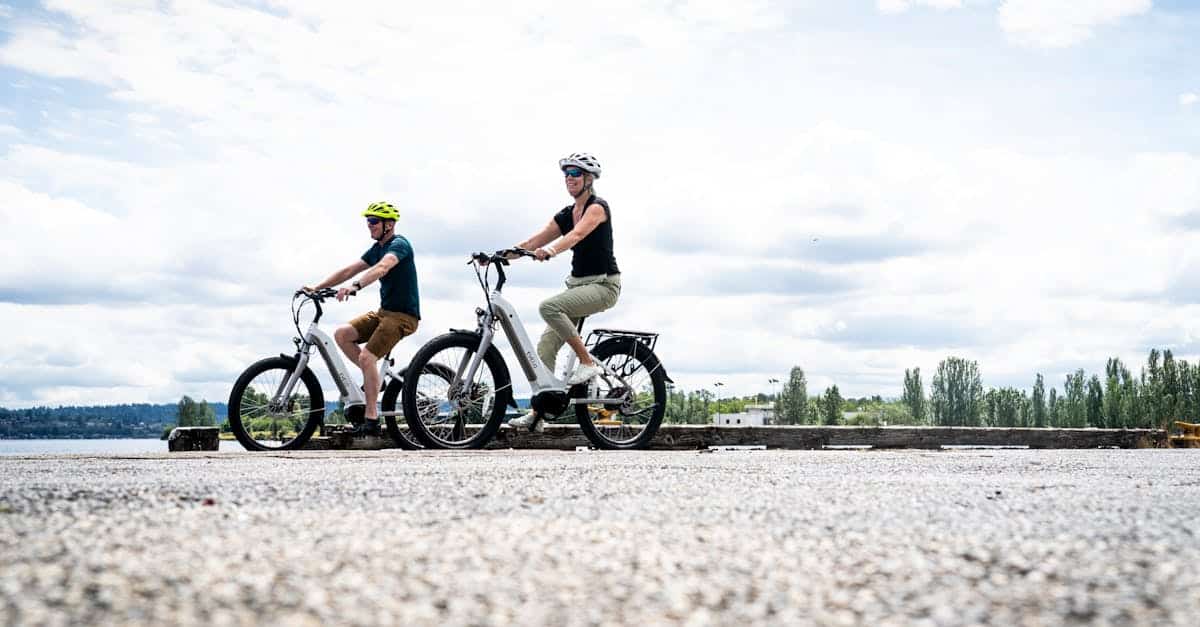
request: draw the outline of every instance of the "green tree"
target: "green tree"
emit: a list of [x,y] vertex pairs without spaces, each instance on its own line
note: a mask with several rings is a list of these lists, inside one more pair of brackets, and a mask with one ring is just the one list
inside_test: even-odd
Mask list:
[[1163,367],[1160,361],[1162,354],[1156,349],[1151,349],[1146,362],[1136,383],[1136,400],[1133,405],[1132,412],[1134,426],[1141,428],[1150,428],[1159,426],[1163,423],[1167,415],[1167,405],[1165,401],[1166,387]]
[[934,424],[945,426],[981,426],[983,410],[983,389],[977,363],[956,357],[950,357],[940,363],[932,381],[930,403],[933,413]]
[[1107,426],[1104,411],[1103,389],[1098,375],[1092,375],[1088,382],[1086,408],[1087,422],[1088,426],[1103,428]]
[[919,366],[910,371],[906,369],[904,376],[904,390],[902,398],[903,404],[907,407],[912,418],[916,424],[924,424],[926,420],[926,403]]
[[1022,392],[1014,388],[1007,387],[990,390],[985,396],[985,404],[987,408],[988,426],[1012,428],[1022,426],[1022,417],[1025,400]]
[[1015,388],[1007,387],[1001,389],[998,407],[997,416],[1000,426],[1013,428],[1026,426],[1026,421],[1028,399],[1022,391]]
[[215,426],[215,412],[203,399],[199,402],[194,401],[190,396],[184,395],[177,405],[176,425],[181,427],[200,426]]
[[1125,413],[1128,402],[1124,399],[1125,387],[1122,382],[1129,378],[1129,373],[1119,359],[1114,357],[1107,360],[1105,368],[1103,411],[1105,425],[1110,428],[1121,428],[1127,425],[1127,417]]
[[821,424],[822,401],[823,397],[820,396],[810,397],[807,407],[807,415],[805,420],[805,424],[809,424],[816,425]]
[[808,400],[806,376],[801,366],[794,366],[790,372],[789,378],[782,391],[780,401],[782,424],[800,424],[804,422],[807,414],[807,406]]
[[188,427],[193,426],[192,422],[195,411],[196,402],[190,396],[184,395],[178,403],[177,408],[175,424],[180,427]]
[[822,422],[826,425],[836,425],[842,423],[842,404],[843,400],[836,384],[826,389],[822,399],[821,406]]
[[1118,370],[1118,376],[1120,380],[1119,388],[1120,414],[1122,427],[1135,427],[1138,423],[1138,416],[1141,411],[1139,397],[1140,393],[1137,378],[1133,376],[1129,369],[1122,365]]
[[1071,428],[1079,428],[1085,426],[1087,414],[1086,395],[1086,378],[1084,370],[1080,368],[1073,373],[1067,375],[1064,384],[1064,397],[1061,402],[1065,403],[1064,422],[1059,426]]
[[699,400],[704,418],[703,423],[711,423],[714,417],[712,411],[710,411],[710,405],[715,398],[715,394],[705,389],[696,391],[696,395]]
[[1200,364],[1187,367],[1181,370],[1181,385],[1184,389],[1184,402],[1181,415],[1183,420],[1190,422],[1197,422],[1200,418]]
[[1180,392],[1181,388],[1178,364],[1174,358],[1171,350],[1167,349],[1163,351],[1161,399],[1161,411],[1160,424],[1162,428],[1168,427],[1172,421],[1177,420],[1180,414]]
[[[338,400],[336,410],[329,412],[329,416],[325,416],[325,424],[346,424],[346,401]],[[664,418],[667,422],[671,421]]]
[[1039,428],[1043,428],[1047,426],[1047,410],[1045,400],[1045,392],[1043,375],[1038,373],[1034,384],[1031,402],[1032,426]]
[[1062,426],[1062,419],[1061,415],[1063,404],[1059,401],[1056,388],[1051,388],[1048,399],[1047,411],[1049,426],[1056,428]]
[[703,391],[695,392],[688,392],[673,389],[668,392],[667,406],[664,421],[668,423],[683,424],[705,424],[711,422],[707,409],[712,392]]

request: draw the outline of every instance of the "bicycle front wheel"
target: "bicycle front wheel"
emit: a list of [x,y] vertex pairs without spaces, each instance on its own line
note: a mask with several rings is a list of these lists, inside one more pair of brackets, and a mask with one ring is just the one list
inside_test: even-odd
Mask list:
[[433,339],[415,354],[405,373],[402,402],[410,433],[426,447],[444,449],[469,449],[484,447],[499,429],[512,394],[508,370],[494,345],[485,353],[471,379],[466,381],[470,364],[478,352],[481,338],[472,333],[450,333]]
[[592,350],[592,354],[605,368],[606,373],[597,378],[594,386],[580,385],[572,389],[572,397],[581,397],[620,400],[620,403],[576,404],[576,416],[584,435],[599,449],[637,449],[647,447],[656,433],[665,414],[666,400],[666,376],[657,358],[648,347],[632,338],[623,337],[603,341]]
[[249,451],[288,450],[300,448],[310,439],[323,420],[325,410],[322,390],[314,373],[308,368],[301,372],[290,394],[285,399],[278,395],[296,367],[296,360],[284,357],[274,357],[261,360],[250,366],[235,382],[228,403],[228,418],[230,429],[241,444]]

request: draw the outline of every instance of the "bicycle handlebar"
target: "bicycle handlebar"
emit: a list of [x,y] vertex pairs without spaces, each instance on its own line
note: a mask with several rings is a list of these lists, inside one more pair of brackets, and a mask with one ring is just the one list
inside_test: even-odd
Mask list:
[[477,252],[472,254],[468,264],[475,264],[486,265],[492,263],[496,263],[502,265],[508,265],[511,260],[515,258],[526,257],[535,257],[534,252],[518,247],[513,247],[499,250],[494,253]]
[[487,267],[494,263],[497,270],[498,280],[495,290],[501,291],[506,281],[504,266],[509,265],[511,259],[522,257],[536,257],[533,252],[523,248],[513,247],[499,250],[494,253],[477,252],[472,254],[468,265],[475,265],[475,270],[486,297],[488,293],[487,278],[487,271],[480,273],[480,267]]
[[[305,304],[309,302],[313,303],[316,311],[313,323],[318,323],[323,315],[323,309],[322,304],[326,299],[336,297],[339,290],[332,288],[324,288],[310,291],[302,289],[296,291],[293,296],[292,306],[293,320],[296,326],[297,333],[304,336],[299,326],[300,316],[300,312]],[[302,298],[304,299],[298,307],[296,304],[296,300]],[[348,295],[353,296],[357,294],[357,291],[350,291]]]
[[333,288],[322,288],[322,289],[311,291],[307,291],[303,289],[297,290],[294,294],[293,298],[304,296],[318,303],[322,302],[326,299],[336,296],[337,290]]

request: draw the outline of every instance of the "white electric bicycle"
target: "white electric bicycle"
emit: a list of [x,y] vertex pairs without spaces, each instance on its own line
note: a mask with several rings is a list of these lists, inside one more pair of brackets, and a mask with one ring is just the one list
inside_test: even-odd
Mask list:
[[[604,372],[589,383],[568,387],[565,381],[576,366],[576,357],[572,352],[559,379],[541,362],[513,306],[501,294],[506,281],[505,268],[511,258],[534,257],[529,250],[511,248],[491,254],[477,253],[470,258],[486,300],[487,308],[476,308],[477,327],[474,331],[456,329],[433,339],[416,352],[408,367],[402,396],[405,417],[411,434],[428,448],[482,448],[502,426],[507,406],[516,408],[508,367],[494,343],[497,323],[503,330],[532,389],[531,406],[550,421],[571,409],[585,436],[599,449],[633,449],[647,447],[661,424],[666,409],[668,375],[654,352],[658,333],[608,329],[593,329],[585,343]],[[497,282],[489,291],[489,269],[496,268]]]
[[[296,291],[292,301],[293,320],[299,336],[292,339],[296,346],[296,354],[265,358],[253,364],[242,373],[233,386],[228,403],[228,418],[231,430],[245,449],[254,451],[298,449],[303,446],[324,423],[326,408],[322,389],[318,379],[307,365],[314,345],[326,364],[340,393],[347,422],[359,424],[365,417],[365,396],[363,390],[352,378],[334,341],[319,328],[324,299],[336,296],[336,289],[326,288],[312,292]],[[386,422],[388,433],[399,447],[412,450],[422,448],[419,443],[409,438],[406,426],[395,419],[403,412],[397,410],[398,398],[403,390],[403,371],[393,371],[394,361],[389,355],[382,358],[380,366],[381,389],[379,414]],[[316,313],[307,331],[300,333],[301,310],[309,303],[314,305]]]

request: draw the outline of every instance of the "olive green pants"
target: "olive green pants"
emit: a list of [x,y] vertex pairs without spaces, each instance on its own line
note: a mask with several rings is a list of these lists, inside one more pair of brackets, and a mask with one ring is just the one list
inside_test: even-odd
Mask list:
[[567,290],[542,302],[539,307],[539,313],[548,326],[542,335],[537,348],[538,354],[543,363],[553,372],[558,351],[569,338],[579,336],[576,327],[581,318],[610,309],[616,304],[621,290],[620,274],[580,277],[569,276],[566,280]]

